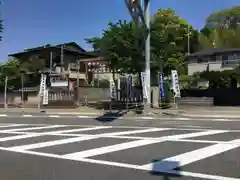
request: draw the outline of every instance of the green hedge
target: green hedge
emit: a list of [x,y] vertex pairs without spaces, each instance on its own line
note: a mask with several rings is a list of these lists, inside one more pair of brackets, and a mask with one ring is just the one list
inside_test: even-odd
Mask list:
[[219,71],[205,71],[197,74],[201,78],[209,81],[209,88],[236,88],[237,86],[237,82],[239,82],[240,80],[240,69],[236,68],[238,69],[231,70]]

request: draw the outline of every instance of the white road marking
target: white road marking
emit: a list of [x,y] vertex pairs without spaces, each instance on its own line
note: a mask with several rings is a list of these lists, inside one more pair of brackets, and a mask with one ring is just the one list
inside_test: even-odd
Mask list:
[[188,118],[174,118],[177,120],[191,120]]
[[154,171],[160,172],[172,170],[178,167],[186,165],[212,156],[234,149],[240,146],[240,144],[234,144],[234,142],[240,142],[240,139],[236,139],[238,140],[228,141],[232,144],[217,144],[206,147],[192,151],[181,154],[176,156],[170,157],[158,162],[146,164],[147,165],[140,166],[144,169],[149,170],[153,170],[154,168]]
[[154,117],[140,117],[140,119],[150,120],[155,119]]
[[185,134],[181,134],[177,135],[166,136],[166,138],[175,139],[191,138],[196,137],[202,136],[211,135],[222,133],[229,132],[226,130],[207,130],[209,131],[197,132]]
[[[168,173],[178,175],[187,176],[197,178],[202,178],[214,180],[240,180],[240,179],[236,178],[226,177],[214,175],[203,174],[190,172],[180,171],[181,172],[175,171],[167,171]],[[142,170],[146,171],[146,169],[144,169],[140,166],[136,165],[121,163],[113,162],[98,160],[88,159],[82,158],[84,159],[74,160],[84,162],[98,164],[107,165],[111,166],[128,168],[133,169]],[[67,159],[67,158],[61,155],[52,154],[46,153],[29,151],[25,150],[15,150],[13,149],[0,147],[0,150],[7,151],[16,152],[26,154],[41,156],[54,158],[61,159]]]
[[83,128],[76,129],[64,130],[56,131],[52,131],[45,133],[48,134],[54,134],[52,135],[57,134],[67,133],[76,132],[80,132],[93,130],[104,129],[112,128],[112,126],[99,126],[95,127]]
[[99,137],[74,137],[76,138],[71,138],[59,140],[43,142],[39,143],[24,145],[12,147],[9,149],[18,150],[26,150],[40,148],[46,147],[59,145],[72,143],[81,141],[90,140],[98,138]]
[[24,128],[16,129],[4,130],[0,132],[11,132],[16,131],[14,132],[20,131],[24,131],[33,130],[48,129],[55,128],[64,127],[68,125],[52,125],[50,126],[42,126],[38,127]]
[[153,132],[160,131],[171,130],[171,128],[152,128],[150,129],[137,130],[127,131],[119,132],[107,133],[99,134],[102,136],[118,136],[123,135],[136,134],[140,133]]
[[6,114],[0,114],[0,117],[6,117],[8,115]]
[[89,118],[89,116],[76,116],[79,118]]
[[154,139],[143,139],[135,141],[109,146],[88,150],[79,152],[72,153],[64,155],[65,156],[68,158],[75,159],[79,159],[102,154],[118,151],[146,145],[157,143],[165,141],[169,139],[178,139],[185,138],[196,137],[206,135],[215,134],[223,132],[226,132],[224,131],[207,131],[205,132],[200,132],[184,134],[168,136],[166,136]]
[[181,171],[168,171],[168,173],[178,175],[191,177],[204,179],[219,180],[240,180],[240,178],[225,177],[223,176],[213,175],[198,173],[191,172]]
[[[155,143],[159,142],[161,141],[147,140],[138,140],[136,141],[128,142],[114,145],[102,147],[100,148],[92,149],[84,151],[72,153],[64,155],[64,158],[76,160],[88,157],[93,156],[99,155],[107,153],[114,152],[118,151],[132,148],[137,147],[138,147]],[[163,139],[162,141],[164,141]]]
[[49,117],[56,118],[60,117],[62,116],[56,115],[49,115]]
[[44,135],[38,134],[22,134],[24,135],[20,135],[7,137],[0,138],[0,142],[8,141],[22,139],[34,137],[42,136]]
[[11,127],[16,127],[23,126],[27,126],[24,124],[10,124],[6,125],[1,125],[0,128]]
[[213,144],[226,143],[223,141],[215,141],[201,140],[186,139],[175,139],[177,140],[172,139],[174,140],[170,140],[168,141],[182,142],[186,142],[201,143],[208,143]]
[[24,117],[33,117],[33,115],[21,115]]

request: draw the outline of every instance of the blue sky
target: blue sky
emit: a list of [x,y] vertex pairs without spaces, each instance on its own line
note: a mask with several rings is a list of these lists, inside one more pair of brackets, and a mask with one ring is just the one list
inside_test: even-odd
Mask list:
[[[0,6],[1,16],[4,20],[4,26],[5,30],[3,35],[4,37],[2,42],[0,42],[0,61],[6,61],[9,53],[19,52],[26,48],[34,47],[45,44],[54,44],[74,41],[84,48],[88,49],[92,47],[85,43],[84,38],[87,38],[100,35],[102,30],[106,27],[109,20],[113,21],[117,21],[120,19],[130,19],[130,17],[124,3],[124,0],[71,0],[67,1],[61,0],[2,0],[4,4]],[[240,4],[240,0],[151,0],[151,15],[159,8],[173,8],[180,16],[188,21],[196,28],[200,29],[204,24],[206,17],[212,12]]]

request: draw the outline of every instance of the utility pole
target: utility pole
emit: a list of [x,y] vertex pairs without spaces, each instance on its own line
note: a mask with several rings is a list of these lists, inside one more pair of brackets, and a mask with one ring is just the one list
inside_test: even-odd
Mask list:
[[50,69],[52,73],[52,64],[53,54],[54,53],[50,52]]
[[80,63],[81,62],[77,61],[77,106],[81,105],[80,104],[79,99],[79,83],[80,69]]
[[140,19],[141,21],[141,25],[144,26],[145,26],[146,30],[147,33],[143,37],[145,41],[145,70],[144,85],[143,89],[146,91],[144,99],[144,112],[148,114],[151,103],[151,81],[150,62],[150,0],[144,0],[144,8],[142,8],[142,0],[125,0],[125,3],[132,17],[136,24],[140,23],[139,22]]
[[63,72],[63,70],[64,66],[63,68],[64,62],[64,45],[61,45],[61,72]]
[[189,29],[187,29],[188,43],[188,55],[190,55],[190,30],[189,23],[187,28]]
[[147,94],[147,106],[150,107],[151,103],[151,83],[150,62],[150,0],[144,0],[144,10],[145,24],[148,32],[146,36],[145,47],[145,64],[146,82],[146,86],[147,91],[146,96]]

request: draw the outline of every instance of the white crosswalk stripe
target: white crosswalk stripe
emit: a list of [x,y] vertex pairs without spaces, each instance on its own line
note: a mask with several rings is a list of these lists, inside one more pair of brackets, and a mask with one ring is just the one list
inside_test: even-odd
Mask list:
[[[154,162],[154,171],[161,172],[166,172],[177,173],[172,169],[185,165],[231,150],[240,147],[240,139],[228,141],[215,140],[195,140],[190,138],[207,136],[233,132],[240,133],[239,130],[231,131],[233,130],[218,130],[186,128],[168,128],[146,127],[124,127],[128,130],[123,131],[119,128],[125,128],[118,126],[87,126],[69,125],[29,124],[8,124],[0,123],[0,150],[2,150],[48,157],[93,163],[141,170],[150,171],[153,169],[153,163],[142,165],[138,165],[94,159],[95,156],[126,150],[131,150],[138,147],[140,151],[143,146],[147,147],[152,144],[160,143],[168,141],[173,143],[176,142],[201,143],[209,144],[208,146],[173,156],[172,157],[168,157],[158,162]],[[129,141],[87,149],[80,151],[76,148],[76,151],[60,155],[52,153],[37,152],[37,149],[56,147],[57,149],[60,144],[63,147],[74,143],[87,141],[91,143],[92,140],[97,140],[103,138],[127,140]],[[39,142],[29,143],[7,147],[2,146],[1,144],[9,141],[13,142],[25,139],[25,142],[36,137],[44,138],[46,136],[54,136],[62,138],[57,140],[47,140]],[[136,136],[139,134],[158,132],[164,133],[168,131],[174,131],[177,130],[181,130],[183,131],[175,135],[164,135],[151,137],[146,137]],[[227,177],[186,172],[182,172],[182,174],[187,174],[193,177],[204,178],[204,177],[216,180],[223,179],[232,179]],[[85,133],[89,131],[93,132],[99,130],[104,133],[89,134]],[[192,132],[186,133],[187,130],[192,130]],[[65,127],[69,129],[58,130]],[[168,163],[170,161],[179,163]],[[37,131],[39,130],[44,130],[44,132]],[[3,137],[6,133],[7,137]],[[85,132],[84,135],[80,132]],[[81,146],[81,143],[77,144]],[[88,159],[92,157],[93,159]]]
[[47,126],[37,127],[23,128],[13,129],[0,131],[2,133],[13,132],[24,131],[35,130],[46,129],[55,128],[64,127],[67,125],[54,125],[50,126]]

